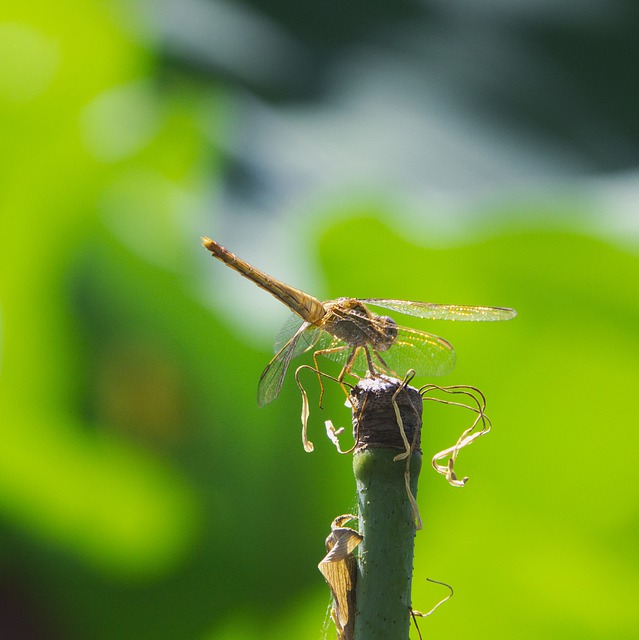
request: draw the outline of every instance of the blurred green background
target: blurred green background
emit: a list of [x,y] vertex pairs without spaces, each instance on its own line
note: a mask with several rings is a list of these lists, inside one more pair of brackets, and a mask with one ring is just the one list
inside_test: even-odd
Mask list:
[[[278,401],[258,411],[255,388],[285,310],[266,294],[209,258],[198,237],[209,234],[249,261],[322,299],[349,295],[516,307],[520,317],[506,324],[416,323],[451,340],[459,354],[456,372],[433,383],[478,385],[486,394],[494,431],[459,456],[458,472],[472,478],[463,490],[454,489],[425,465],[418,496],[426,527],[417,537],[413,606],[426,611],[443,595],[426,577],[452,584],[457,595],[420,626],[425,637],[630,639],[639,636],[639,616],[634,601],[639,588],[639,436],[635,407],[639,357],[639,97],[635,94],[639,20],[631,2],[427,2],[327,3],[65,0],[3,6],[0,21],[0,637],[18,640],[130,638],[224,640],[334,637],[327,625],[328,591],[317,569],[332,518],[355,508],[349,456],[339,456],[322,434],[324,419],[349,427],[341,391],[329,388],[323,412],[312,404],[310,425],[316,453],[304,454],[300,439],[300,396],[290,374]],[[423,441],[426,459],[453,442],[468,420],[461,412],[427,403]]]

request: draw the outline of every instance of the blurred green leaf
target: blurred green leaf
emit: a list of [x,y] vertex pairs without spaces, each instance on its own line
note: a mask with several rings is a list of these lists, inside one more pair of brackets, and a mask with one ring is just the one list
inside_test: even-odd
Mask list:
[[[454,620],[456,632],[479,638],[492,632],[498,619],[497,636],[538,637],[540,630],[553,637],[628,637],[628,630],[638,627],[637,615],[630,602],[639,582],[636,557],[637,531],[634,525],[639,496],[633,477],[639,443],[632,407],[639,351],[639,258],[592,238],[570,233],[522,231],[444,250],[418,246],[376,212],[375,217],[348,217],[326,230],[321,239],[322,261],[332,294],[390,296],[437,302],[515,306],[520,316],[507,323],[459,323],[422,321],[415,325],[449,339],[457,349],[458,369],[440,382],[474,384],[486,391],[494,432],[459,456],[458,472],[472,477],[466,490],[457,493],[434,478],[421,480],[420,497],[427,530],[419,537],[414,602],[420,609],[437,597],[423,580],[428,576],[454,583],[457,593],[480,593],[472,605],[464,594],[449,606],[464,614]],[[426,404],[423,444],[427,456],[453,443],[468,419],[461,413]],[[427,621],[429,633],[443,633],[450,628],[450,616],[440,613]],[[556,633],[544,616],[563,619]],[[623,547],[616,543],[619,532],[625,530]]]

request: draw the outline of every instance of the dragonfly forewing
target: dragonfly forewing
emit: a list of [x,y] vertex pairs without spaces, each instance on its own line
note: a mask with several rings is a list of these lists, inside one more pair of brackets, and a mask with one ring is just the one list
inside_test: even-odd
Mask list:
[[364,303],[398,312],[407,315],[428,319],[436,319],[466,321],[503,321],[511,319],[517,315],[514,309],[499,307],[439,304],[424,302],[388,299],[359,299]]

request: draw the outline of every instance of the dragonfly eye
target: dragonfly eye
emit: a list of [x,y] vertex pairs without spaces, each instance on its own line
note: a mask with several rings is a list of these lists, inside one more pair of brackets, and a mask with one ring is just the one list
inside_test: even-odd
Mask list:
[[374,345],[376,350],[381,351],[388,350],[392,345],[397,337],[398,333],[397,324],[391,317],[385,316],[378,316],[377,320],[378,320],[380,332]]

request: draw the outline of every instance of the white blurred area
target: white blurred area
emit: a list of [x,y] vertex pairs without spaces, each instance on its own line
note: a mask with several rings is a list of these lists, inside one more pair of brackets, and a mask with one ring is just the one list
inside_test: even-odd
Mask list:
[[[233,104],[233,118],[227,131],[211,141],[222,148],[241,177],[223,184],[209,205],[214,212],[203,231],[262,269],[321,298],[324,292],[300,229],[306,230],[309,216],[320,221],[341,203],[378,199],[395,207],[403,227],[413,230],[412,241],[436,244],[464,242],[498,230],[505,216],[529,224],[574,229],[601,236],[635,250],[639,248],[639,162],[620,171],[604,173],[572,144],[540,128],[528,127],[487,107],[492,95],[504,95],[512,85],[532,100],[553,101],[548,110],[566,108],[559,118],[571,125],[594,151],[605,152],[606,144],[631,157],[623,136],[580,96],[579,88],[527,41],[516,37],[518,26],[552,20],[559,25],[605,33],[613,9],[623,5],[604,0],[571,0],[567,2],[439,0],[428,5],[436,8],[438,20],[384,25],[373,37],[342,50],[323,77],[321,96],[317,100],[268,102],[250,89],[250,83],[284,85],[289,77],[313,71],[303,42],[249,5],[227,0],[161,0],[140,5],[147,24],[168,52],[195,59],[226,77]],[[237,275],[215,264],[216,304],[223,305],[224,291],[234,294],[236,322],[240,327],[251,324],[252,309],[260,307],[267,316],[261,324],[267,336],[285,315],[276,302],[264,305],[264,292],[238,282]],[[570,202],[568,217],[544,214],[557,202]]]

